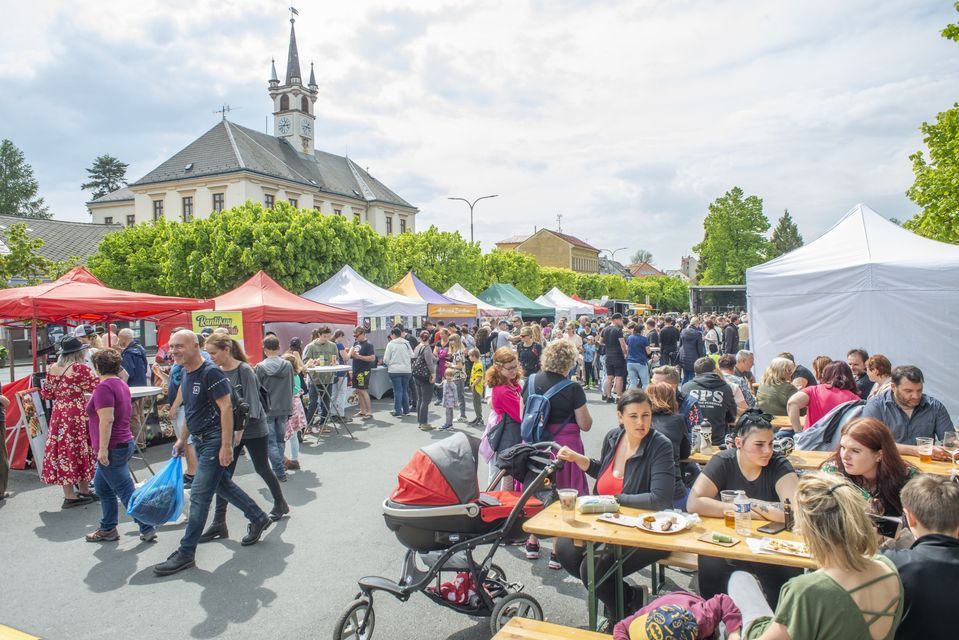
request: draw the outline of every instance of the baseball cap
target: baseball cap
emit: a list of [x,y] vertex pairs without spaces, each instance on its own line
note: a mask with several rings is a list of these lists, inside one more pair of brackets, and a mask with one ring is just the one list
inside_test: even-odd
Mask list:
[[208,337],[212,335],[214,333],[214,329],[211,327],[206,327],[200,331],[200,335],[204,337]]
[[691,611],[678,605],[667,604],[655,608],[636,618],[629,625],[629,640],[698,640],[698,623]]
[[96,335],[97,332],[94,326],[89,324],[82,324],[75,327],[73,334],[74,337],[86,337]]

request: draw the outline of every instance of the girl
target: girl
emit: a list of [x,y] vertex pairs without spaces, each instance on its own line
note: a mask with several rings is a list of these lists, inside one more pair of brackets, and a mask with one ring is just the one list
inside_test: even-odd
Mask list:
[[442,405],[445,409],[446,419],[444,425],[439,428],[442,430],[447,431],[453,428],[453,417],[454,409],[457,405],[458,388],[455,379],[455,373],[453,369],[447,368],[444,380],[441,385],[442,391]]
[[475,418],[469,424],[473,426],[479,426],[483,424],[482,405],[482,401],[485,390],[484,381],[484,369],[479,349],[473,347],[468,354],[471,365],[469,383],[472,393]]
[[465,403],[465,390],[466,380],[470,372],[467,369],[467,350],[463,347],[462,338],[458,335],[451,335],[449,342],[449,350],[447,356],[447,371],[452,371],[452,378],[457,400],[457,405],[460,410],[460,414],[459,421],[464,423],[468,422]]
[[[491,390],[490,406],[491,412],[484,439],[488,438],[494,428],[501,432],[496,442],[489,442],[492,449],[492,457],[488,458],[490,481],[498,474],[499,470],[496,464],[496,454],[522,441],[520,429],[522,418],[521,397],[522,389],[518,382],[521,372],[520,365],[514,350],[509,347],[501,347],[494,352],[492,365],[487,369],[485,383]],[[514,485],[512,478],[505,476],[500,487],[493,488],[513,489]]]
[[286,438],[290,443],[290,457],[284,460],[284,464],[287,470],[300,470],[300,464],[298,459],[300,439],[307,425],[306,417],[302,399],[303,389],[303,374],[305,367],[298,352],[290,350],[281,357],[291,363],[294,372],[292,394],[293,398],[292,407],[293,412],[287,422]]
[[653,408],[652,429],[664,434],[670,441],[673,447],[675,481],[673,497],[673,507],[685,511],[688,491],[683,481],[681,462],[689,457],[691,450],[691,445],[684,417],[678,413],[678,404],[675,391],[671,385],[665,382],[654,382],[649,385],[646,390]]

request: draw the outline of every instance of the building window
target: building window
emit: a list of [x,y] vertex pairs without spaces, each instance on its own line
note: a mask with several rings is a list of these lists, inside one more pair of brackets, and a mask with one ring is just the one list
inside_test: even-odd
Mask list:
[[163,218],[164,202],[163,200],[154,200],[152,204],[153,204],[153,220],[157,221]]
[[213,208],[214,212],[221,212],[224,208],[224,193],[214,193],[212,197],[213,197]]
[[126,217],[126,226],[130,227],[134,225],[135,223],[135,214],[128,214]]
[[354,212],[354,222],[358,223],[358,225],[361,221],[361,214],[357,212]]
[[289,110],[289,95],[282,95],[280,102],[280,111],[285,111]]
[[113,224],[113,217],[111,216],[106,216],[104,219],[104,224],[109,224],[107,225]]
[[305,113],[309,113],[309,102],[308,98],[304,96],[304,97],[301,98],[301,110]]
[[400,233],[405,233],[407,230],[407,223],[406,219],[401,217],[400,220]]
[[334,208],[333,210],[334,214],[339,216],[342,215],[342,211],[343,210]]
[[264,199],[264,203],[266,208],[271,209],[274,207],[274,203],[275,199],[273,194],[265,194]]
[[193,215],[193,197],[192,196],[188,197],[182,197],[182,218],[184,222],[188,222],[192,219]]
[[392,235],[393,233],[393,217],[391,216],[387,216],[386,219],[386,231],[387,235]]
[[294,208],[298,208],[298,200],[294,198],[290,198],[289,201],[290,205]]

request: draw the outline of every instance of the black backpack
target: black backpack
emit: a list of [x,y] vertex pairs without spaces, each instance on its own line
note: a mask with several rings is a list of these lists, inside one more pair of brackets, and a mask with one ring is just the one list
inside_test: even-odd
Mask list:
[[[243,430],[248,426],[251,421],[250,417],[251,407],[244,399],[241,385],[234,385],[230,384],[230,394],[233,416],[233,429],[235,433]],[[214,364],[207,362],[205,366],[215,368]],[[218,406],[214,403],[214,407]]]

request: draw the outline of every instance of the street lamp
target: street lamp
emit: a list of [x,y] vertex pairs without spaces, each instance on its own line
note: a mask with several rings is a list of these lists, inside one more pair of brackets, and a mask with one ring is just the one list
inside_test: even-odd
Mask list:
[[470,241],[472,244],[474,240],[473,227],[473,210],[475,205],[481,200],[491,198],[498,197],[498,194],[493,194],[480,197],[471,202],[465,198],[455,197],[448,197],[449,200],[458,200],[467,203],[470,209]]
[[626,247],[621,247],[611,251],[607,249],[600,249],[601,252],[605,252],[610,254],[610,260],[613,261],[615,260],[615,253],[621,250],[624,250],[628,248]]

